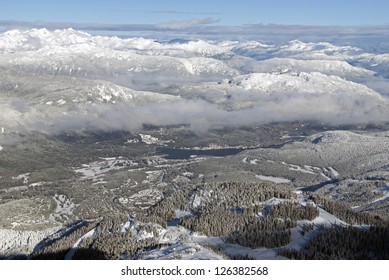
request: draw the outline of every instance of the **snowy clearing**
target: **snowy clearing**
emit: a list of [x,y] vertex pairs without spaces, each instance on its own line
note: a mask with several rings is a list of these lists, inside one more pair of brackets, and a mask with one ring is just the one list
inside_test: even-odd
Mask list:
[[255,175],[255,177],[261,180],[267,181],[271,181],[271,182],[279,184],[282,183],[288,183],[292,182],[288,179],[280,177],[267,176],[261,175]]

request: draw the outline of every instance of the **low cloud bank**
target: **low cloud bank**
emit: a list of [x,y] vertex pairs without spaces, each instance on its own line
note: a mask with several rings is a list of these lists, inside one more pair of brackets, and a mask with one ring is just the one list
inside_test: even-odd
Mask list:
[[182,30],[199,26],[213,24],[214,24],[220,21],[209,17],[210,18],[198,19],[192,19],[181,21],[173,21],[159,24],[156,26],[162,29],[175,30]]
[[[0,26],[3,30],[16,29],[44,28],[51,29],[60,29],[69,28],[90,31],[132,32],[158,32],[152,35],[157,38],[160,31],[165,31],[168,33],[173,30],[179,31],[193,35],[205,36],[228,37],[228,39],[237,38],[249,38],[257,36],[266,36],[268,39],[285,36],[290,40],[289,35],[294,39],[309,38],[316,39],[331,38],[338,41],[340,37],[350,41],[353,38],[378,38],[384,42],[389,35],[389,24],[375,25],[340,26],[334,25],[330,26],[298,25],[266,24],[250,24],[238,26],[229,26],[217,23],[221,20],[211,17],[205,18],[196,18],[179,21],[164,22],[157,24],[114,24],[92,23],[59,22],[33,21],[0,20]],[[167,34],[159,34],[163,37]]]
[[[247,107],[240,110],[229,111],[219,105],[209,103],[205,101],[194,101],[188,100],[174,101],[144,105],[136,105],[123,103],[106,105],[94,105],[66,112],[44,112],[34,109],[27,110],[23,105],[23,112],[18,111],[12,115],[18,115],[18,122],[14,124],[17,129],[24,132],[37,131],[49,134],[56,134],[75,131],[113,131],[117,130],[134,131],[141,129],[143,124],[152,124],[158,126],[186,124],[194,131],[202,131],[215,128],[234,127],[287,121],[317,121],[332,124],[348,124],[385,122],[389,121],[388,100],[379,100],[368,96],[355,99],[349,96],[303,95],[284,94],[283,98],[279,95],[262,99],[248,99],[244,101]],[[16,108],[8,108],[8,113]]]

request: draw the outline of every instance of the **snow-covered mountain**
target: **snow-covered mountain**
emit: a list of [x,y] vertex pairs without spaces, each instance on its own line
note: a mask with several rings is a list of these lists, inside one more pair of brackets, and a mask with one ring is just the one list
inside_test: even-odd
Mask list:
[[220,54],[223,50],[217,46],[213,46],[203,41],[191,42],[184,44],[164,44],[148,39],[138,38],[122,39],[115,37],[92,36],[86,33],[70,29],[58,30],[51,32],[45,29],[34,29],[23,32],[16,30],[7,32],[0,35],[0,65],[4,67],[38,73],[75,76],[112,80],[121,76],[125,78],[132,78],[140,75],[151,74],[167,79],[199,77],[206,75],[214,76],[237,75],[237,70],[231,68],[222,61],[212,58],[212,56]]
[[[124,110],[121,106],[126,105],[128,109],[135,106],[140,106],[172,102],[181,100],[181,98],[172,95],[143,91],[138,91],[128,88],[119,86],[111,82],[96,80],[89,80],[71,77],[39,75],[35,74],[22,74],[12,71],[0,71],[1,74],[0,79],[0,122],[7,133],[17,129],[37,130],[40,123],[46,123],[46,125],[52,125],[62,119],[76,117],[70,121],[74,121],[76,126],[77,120],[81,120],[83,116],[97,116],[111,111]],[[82,128],[87,128],[88,124],[84,123]],[[120,112],[116,114],[119,116]]]
[[358,60],[355,61],[354,64],[376,72],[378,73],[387,79],[389,78],[389,54],[385,53],[386,54],[364,54],[359,56]]
[[168,89],[168,93],[180,95],[185,98],[201,98],[212,102],[219,103],[229,102],[229,104],[242,102],[245,99],[262,101],[272,99],[274,101],[292,97],[300,97],[313,98],[317,97],[332,98],[343,98],[359,99],[368,98],[374,102],[387,102],[380,94],[364,85],[346,80],[337,76],[331,75],[327,75],[317,72],[308,73],[304,72],[297,73],[291,72],[282,74],[276,73],[255,73],[237,76],[230,79],[225,79],[216,83],[212,82],[195,85],[185,85]]
[[[155,74],[161,77],[180,78],[196,78],[209,79],[213,77],[228,77],[253,72],[283,72],[287,71],[304,72],[316,72],[353,78],[373,75],[375,70],[386,70],[375,67],[386,60],[386,55],[377,56],[365,53],[361,49],[347,46],[336,46],[326,42],[318,43],[306,43],[299,41],[292,41],[285,45],[271,45],[256,41],[222,41],[218,42],[198,40],[194,41],[178,41],[160,42],[152,39],[136,38],[123,39],[115,36],[93,36],[87,33],[70,29],[50,31],[46,29],[32,29],[25,31],[13,30],[0,34],[0,66],[9,68],[60,75],[82,76],[90,78],[107,79],[112,80],[121,76],[138,78],[140,74]],[[371,72],[351,65],[370,66]]]
[[290,57],[304,59],[315,59],[344,60],[363,53],[362,49],[348,46],[338,46],[325,42],[314,43],[308,42],[303,42],[298,40],[294,40],[285,45],[270,45],[255,41],[240,42],[235,44],[233,47],[233,51],[238,54],[255,58],[261,60],[273,57]]
[[288,73],[293,72],[297,73],[304,72],[318,72],[327,75],[333,75],[344,78],[353,80],[354,79],[373,76],[375,72],[350,65],[348,62],[339,60],[306,60],[290,58],[273,58],[265,60],[253,62],[245,67],[248,71],[256,73]]
[[263,73],[256,73],[235,77],[232,81],[233,85],[250,92],[273,93],[281,93],[318,94],[331,94],[329,95],[345,94],[353,96],[358,96],[369,95],[380,99],[380,95],[367,87],[359,84],[348,81],[336,76],[329,76],[316,72],[308,73],[302,72],[298,74],[282,75]]
[[[356,47],[338,46],[328,43],[311,43],[292,41],[285,45],[267,44],[257,41],[222,41],[186,40],[159,41],[142,38],[122,38],[111,36],[95,36],[71,29],[50,31],[46,29],[32,29],[27,31],[13,30],[0,34],[0,100],[2,127],[9,128],[31,126],[37,129],[39,123],[47,123],[53,120],[52,127],[64,116],[78,116],[71,121],[83,123],[86,127],[105,116],[115,116],[115,123],[122,122],[114,128],[129,128],[118,117],[136,119],[138,125],[145,121],[163,124],[189,122],[223,125],[223,121],[242,124],[247,120],[250,124],[264,114],[268,117],[262,121],[311,119],[315,115],[315,120],[334,121],[324,116],[338,116],[336,122],[365,122],[388,120],[388,100],[376,91],[368,87],[380,79],[381,85],[374,88],[385,93],[386,81],[381,72],[386,69],[386,54],[369,54]],[[138,106],[137,113],[131,115],[134,106]],[[247,114],[246,109],[254,110],[254,115]],[[159,104],[156,108],[149,104]]]
[[89,104],[102,104],[107,103],[114,104],[118,102],[127,102],[135,104],[143,104],[157,102],[161,102],[178,99],[178,97],[153,92],[143,91],[139,91],[117,85],[111,82],[100,80],[90,80],[71,77],[39,75],[38,74],[20,73],[12,71],[4,71],[0,70],[0,84],[1,98],[20,98],[32,105],[38,104],[63,106],[66,104],[77,104],[81,106],[85,106]]

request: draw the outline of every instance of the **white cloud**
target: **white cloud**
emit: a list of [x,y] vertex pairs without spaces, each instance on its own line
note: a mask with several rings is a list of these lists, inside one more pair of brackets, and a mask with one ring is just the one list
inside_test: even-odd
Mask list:
[[90,31],[129,32],[156,32],[151,35],[156,36],[166,37],[171,30],[181,31],[183,36],[187,33],[201,37],[216,38],[226,38],[231,40],[240,39],[252,39],[277,40],[287,41],[295,39],[310,41],[343,41],[349,43],[356,39],[361,43],[374,39],[374,43],[377,48],[377,38],[379,38],[381,43],[388,41],[389,33],[389,24],[377,25],[349,26],[318,26],[296,25],[264,24],[253,24],[238,26],[213,25],[221,20],[210,17],[201,19],[189,19],[181,21],[173,21],[157,24],[113,24],[91,23],[57,22],[31,21],[0,20],[0,29],[6,30],[18,28],[21,29],[37,28],[58,29],[70,28]]
[[368,97],[357,99],[344,95],[331,96],[325,95],[276,94],[265,98],[253,96],[250,100],[254,106],[244,109],[233,111],[227,111],[214,104],[198,100],[186,100],[138,105],[125,103],[115,104],[103,104],[90,106],[65,114],[52,111],[39,111],[32,109],[25,113],[21,113],[10,108],[1,108],[6,114],[0,117],[0,121],[12,125],[12,120],[15,128],[22,132],[35,131],[50,134],[83,130],[96,131],[112,131],[116,130],[135,131],[141,129],[143,124],[150,124],[158,126],[185,124],[195,131],[202,131],[215,128],[247,126],[276,122],[303,121],[317,121],[335,125],[380,122],[389,120],[388,102]]
[[212,24],[219,22],[220,21],[215,19],[207,17],[209,18],[199,19],[192,19],[180,21],[172,21],[164,23],[159,24],[156,26],[162,29],[177,30],[181,30],[200,26]]

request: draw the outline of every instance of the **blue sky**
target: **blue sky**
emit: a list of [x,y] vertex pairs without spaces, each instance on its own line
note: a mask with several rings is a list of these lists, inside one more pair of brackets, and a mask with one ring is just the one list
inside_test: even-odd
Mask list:
[[320,1],[310,0],[205,0],[111,0],[104,1],[100,0],[68,0],[64,1],[44,0],[13,0],[11,1],[2,1],[0,8],[0,20],[60,22],[91,23],[120,24],[157,24],[166,22],[208,18],[213,25],[240,25],[262,23],[316,25],[376,25],[389,23],[389,0],[324,0]]

